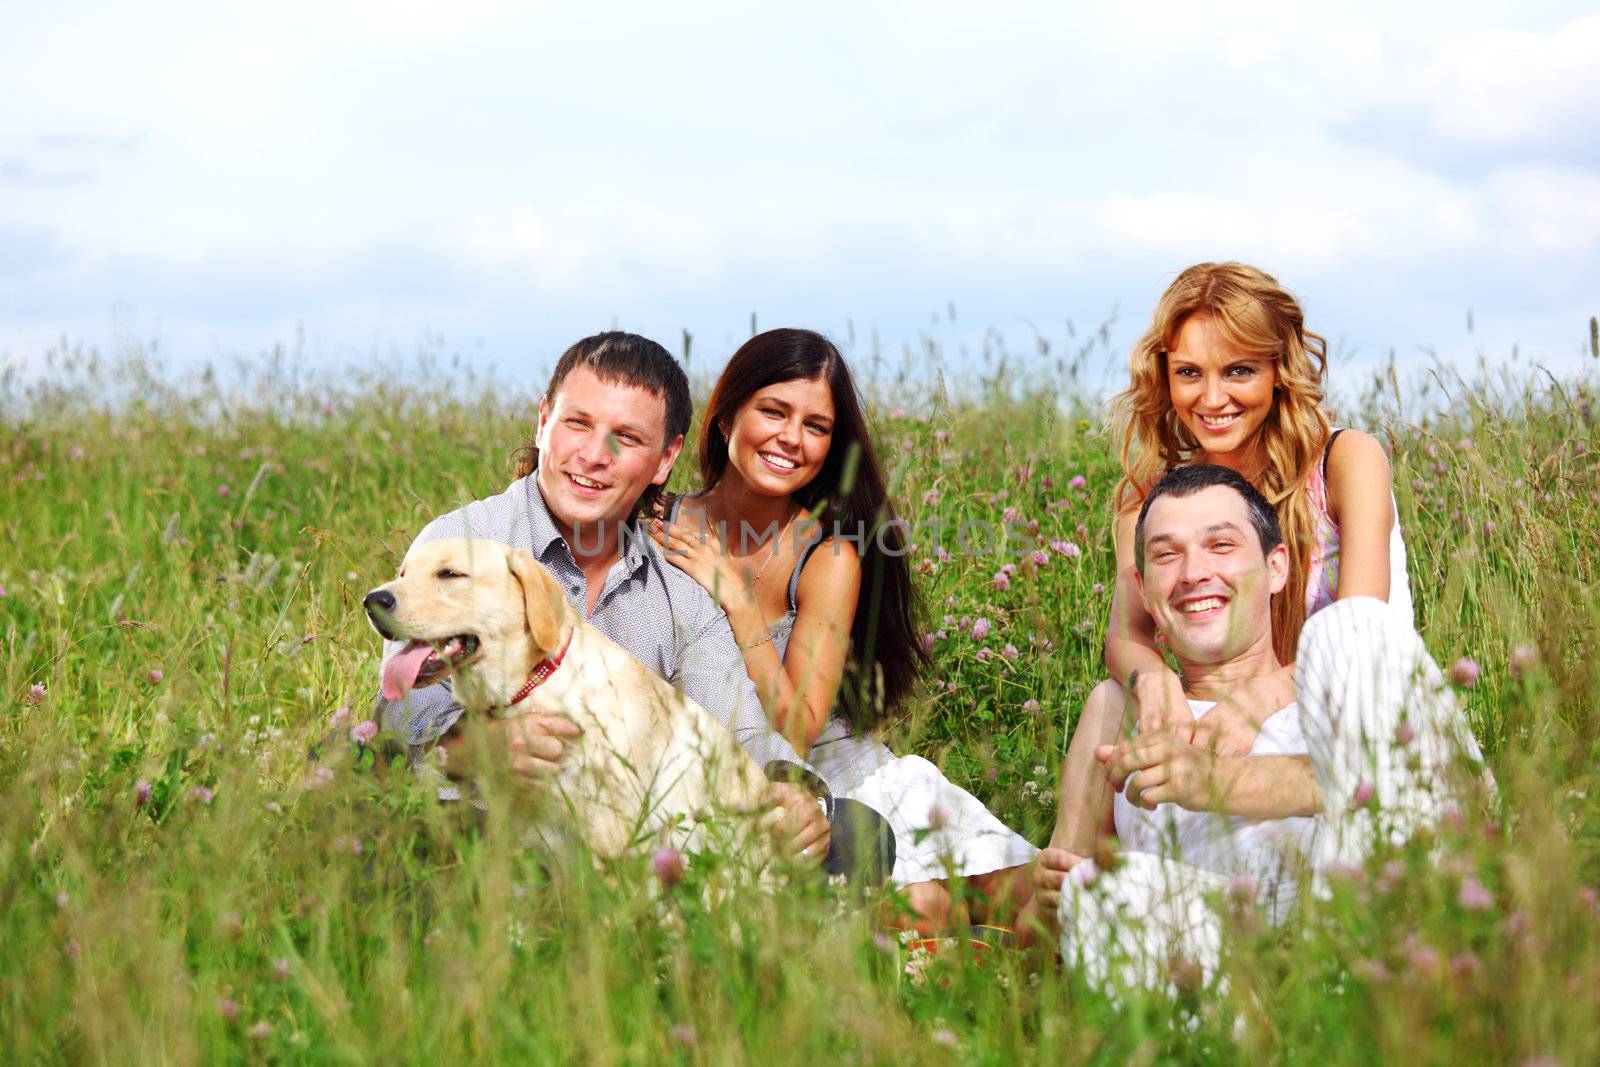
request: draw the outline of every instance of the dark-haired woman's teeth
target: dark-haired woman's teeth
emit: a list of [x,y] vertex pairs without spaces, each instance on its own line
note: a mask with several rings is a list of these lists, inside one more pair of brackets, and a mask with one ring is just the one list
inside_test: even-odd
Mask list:
[[792,470],[797,468],[798,464],[792,460],[770,453],[761,453],[760,455],[769,462],[782,468]]

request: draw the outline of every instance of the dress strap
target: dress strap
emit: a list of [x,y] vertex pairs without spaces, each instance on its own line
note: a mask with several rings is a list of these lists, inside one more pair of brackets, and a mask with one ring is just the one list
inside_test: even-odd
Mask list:
[[801,553],[792,572],[788,587],[788,607],[791,612],[797,612],[797,592],[802,570],[814,551],[822,544],[824,539],[819,539],[809,543]]
[[1328,463],[1332,448],[1339,435],[1344,432],[1344,428],[1334,429],[1330,436],[1324,451],[1321,464],[1321,470],[1324,483],[1326,484]]

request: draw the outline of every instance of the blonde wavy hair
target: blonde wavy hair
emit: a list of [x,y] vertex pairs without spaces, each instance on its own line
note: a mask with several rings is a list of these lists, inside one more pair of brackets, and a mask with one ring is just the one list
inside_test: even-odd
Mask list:
[[1277,372],[1274,402],[1259,432],[1265,467],[1250,480],[1276,509],[1291,558],[1289,581],[1271,605],[1274,646],[1282,663],[1291,662],[1305,617],[1305,597],[1315,526],[1306,484],[1325,447],[1331,427],[1322,407],[1327,341],[1304,326],[1304,314],[1294,297],[1269,274],[1241,262],[1200,263],[1183,270],[1159,299],[1150,327],[1131,350],[1129,387],[1112,400],[1112,432],[1119,433],[1123,477],[1117,488],[1118,509],[1137,507],[1165,471],[1193,461],[1200,451],[1198,442],[1178,418],[1169,398],[1167,352],[1186,319],[1199,312],[1210,313],[1228,342],[1245,354],[1274,359]]

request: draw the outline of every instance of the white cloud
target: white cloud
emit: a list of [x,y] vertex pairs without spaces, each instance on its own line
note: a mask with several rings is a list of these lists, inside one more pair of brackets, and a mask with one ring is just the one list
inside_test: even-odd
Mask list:
[[1410,164],[1330,142],[1315,153],[1285,160],[1260,152],[1244,159],[1237,189],[1207,192],[1173,190],[1144,195],[1110,193],[1096,214],[1110,238],[1156,254],[1183,256],[1207,249],[1250,249],[1264,257],[1323,272],[1357,269],[1374,260],[1420,265],[1467,256],[1485,256],[1486,266],[1511,260],[1523,267],[1554,269],[1591,263],[1600,251],[1600,175],[1551,166],[1511,165],[1492,168],[1482,175],[1443,176]]
[[725,264],[725,256],[701,218],[634,204],[620,204],[609,208],[581,207],[556,214],[541,214],[524,205],[468,223],[458,242],[447,239],[446,250],[456,245],[465,264],[484,275],[499,277],[513,284],[531,284],[541,293],[560,294],[583,290],[623,290],[636,274],[677,276],[677,284],[713,281]]
[[[1432,10],[1369,3],[1316,12],[1264,1],[1217,13],[1174,0],[1136,9],[1019,3],[978,9],[948,1],[931,11],[871,2],[813,11],[747,5],[580,7],[489,2],[320,5],[296,1],[247,11],[156,4],[23,9],[0,36],[0,94],[21,104],[0,111],[0,233],[45,232],[51,261],[0,276],[0,349],[100,322],[125,298],[157,322],[213,324],[222,345],[239,320],[263,331],[312,313],[326,335],[468,322],[493,342],[535,317],[680,313],[682,322],[739,320],[756,304],[888,320],[954,300],[979,315],[1086,318],[1154,296],[1116,287],[1147,284],[1198,258],[1246,257],[1358,310],[1375,284],[1489,316],[1499,301],[1538,325],[1569,315],[1577,299],[1548,280],[1600,277],[1600,148],[1590,127],[1600,107],[1600,16],[1464,0],[1443,23]],[[1352,315],[1352,328],[1382,346],[1415,326],[1400,306]],[[75,175],[74,183],[22,180],[35,175]]]
[[[1587,261],[1591,269],[1600,253],[1600,174],[1582,173],[1553,167],[1515,166],[1494,170],[1487,178],[1482,196],[1485,211],[1492,219],[1500,254],[1515,257],[1529,267],[1548,269]],[[1591,284],[1600,279],[1599,273],[1589,278]]]
[[1417,88],[1435,131],[1442,139],[1482,148],[1513,148],[1545,145],[1565,139],[1581,140],[1594,149],[1600,120],[1600,13],[1540,33],[1521,29],[1482,33],[1440,43],[1426,60]]

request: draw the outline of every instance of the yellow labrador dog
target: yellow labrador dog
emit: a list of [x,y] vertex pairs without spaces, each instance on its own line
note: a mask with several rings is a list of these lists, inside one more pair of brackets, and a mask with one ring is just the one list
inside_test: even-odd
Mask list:
[[[408,642],[384,667],[382,685],[386,699],[401,700],[409,690],[451,677],[454,697],[468,713],[511,715],[535,712],[569,717],[583,728],[583,735],[569,746],[555,780],[564,803],[543,803],[535,817],[541,837],[558,840],[576,833],[597,856],[614,857],[646,839],[692,849],[701,844],[700,816],[718,809],[749,815],[767,806],[768,782],[728,729],[587,622],[567,603],[558,584],[530,553],[494,541],[456,538],[419,545],[403,561],[397,578],[366,595],[365,606],[376,630],[388,639]],[[767,833],[740,834],[763,858],[772,847]]]

